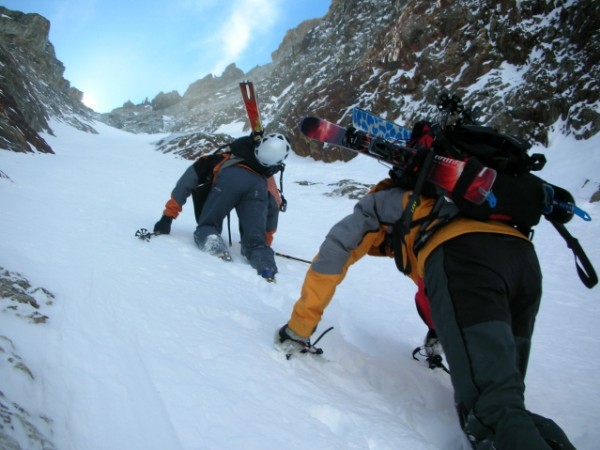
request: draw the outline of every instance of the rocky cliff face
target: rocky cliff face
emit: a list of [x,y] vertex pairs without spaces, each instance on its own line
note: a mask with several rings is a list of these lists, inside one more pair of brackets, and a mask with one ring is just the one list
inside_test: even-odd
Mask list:
[[409,124],[421,117],[433,114],[436,95],[443,91],[453,92],[463,97],[466,104],[480,109],[482,121],[504,130],[546,144],[548,128],[561,120],[563,131],[586,139],[600,130],[599,95],[600,57],[598,39],[600,32],[600,4],[589,1],[516,2],[512,1],[491,2],[409,1],[386,2],[367,0],[347,2],[341,0],[334,3],[326,17],[298,46],[302,56],[295,60],[291,58],[274,75],[285,80],[284,66],[305,82],[303,87],[297,86],[293,109],[288,107],[282,121],[293,127],[294,113],[315,112],[335,120],[343,120],[349,106],[355,104],[394,120]]
[[63,78],[64,65],[56,59],[54,48],[48,39],[50,23],[40,15],[12,11],[0,6],[0,147],[19,152],[52,152],[51,148],[38,133],[42,131],[52,133],[48,121],[51,116],[87,131],[95,132],[89,122],[95,113],[83,105],[81,92],[71,87],[68,81]]
[[[334,0],[324,18],[307,21],[288,33],[272,56],[273,62],[244,73],[232,63],[220,77],[209,75],[192,83],[183,95],[176,92],[157,94],[154,99],[139,105],[128,104],[98,118],[113,126],[135,132],[172,132],[176,140],[161,147],[162,152],[178,148],[182,154],[192,155],[197,152],[186,143],[205,141],[224,124],[246,120],[238,86],[239,81],[247,78],[255,82],[267,131],[284,130],[291,136],[296,153],[326,160],[347,159],[350,155],[334,151],[323,152],[318,144],[308,143],[297,134],[297,123],[304,114],[316,114],[333,121],[348,124],[350,107],[358,106],[407,125],[436,113],[435,100],[440,92],[455,93],[464,98],[465,105],[479,109],[481,122],[541,143],[546,143],[549,127],[558,126],[564,131],[584,140],[600,131],[600,3],[592,0],[503,1],[397,0]],[[35,131],[47,130],[49,115],[75,121],[73,112],[83,117],[76,125],[86,129],[85,119],[95,116],[81,104],[81,94],[62,78],[63,66],[55,59],[52,45],[47,41],[49,23],[38,15],[24,15],[1,9],[0,47],[2,92],[10,95],[0,105],[16,104],[23,119],[6,119],[13,108],[4,105],[1,124],[23,120]],[[33,138],[22,138],[31,145]]]
[[221,77],[207,77],[192,84],[178,103],[159,110],[138,106],[131,110],[119,109],[102,117],[110,124],[134,131],[213,132],[220,124],[245,119],[236,83],[245,78],[255,81],[267,130],[284,129],[291,135],[296,153],[326,160],[345,159],[350,155],[334,151],[322,152],[318,144],[308,143],[299,136],[296,130],[298,119],[305,114],[316,114],[337,122],[349,123],[348,113],[350,106],[359,106],[406,125],[435,113],[435,99],[440,92],[457,93],[468,106],[479,109],[481,120],[502,130],[545,144],[550,127],[559,124],[563,132],[585,139],[600,131],[600,64],[600,3],[589,0],[522,1],[506,0],[498,2],[469,0],[465,2],[412,0],[390,2],[383,0],[334,0],[326,17],[303,23],[289,33],[273,55],[273,64],[245,74],[231,66]]

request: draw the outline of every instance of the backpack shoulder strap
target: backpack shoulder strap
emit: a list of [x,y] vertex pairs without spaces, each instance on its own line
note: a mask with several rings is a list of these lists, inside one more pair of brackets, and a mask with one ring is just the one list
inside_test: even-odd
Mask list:
[[244,161],[243,159],[233,155],[230,153],[222,153],[223,159],[213,166],[211,171],[212,175],[211,179],[213,181],[221,170],[225,168],[230,167]]
[[207,182],[212,182],[215,174],[216,174],[215,169],[219,167],[228,160],[231,159],[231,154],[219,151],[214,153],[206,154],[198,158],[193,164],[194,169],[198,177],[199,184],[203,184]]
[[598,278],[593,266],[576,238],[572,236],[563,224],[553,221],[549,221],[564,239],[566,242],[568,247],[573,251],[577,272],[579,277],[585,286],[590,289],[594,287],[598,282]]

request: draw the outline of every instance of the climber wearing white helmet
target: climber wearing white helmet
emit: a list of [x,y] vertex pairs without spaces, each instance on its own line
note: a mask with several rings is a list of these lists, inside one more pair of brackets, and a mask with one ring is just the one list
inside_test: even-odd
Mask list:
[[270,134],[264,137],[254,151],[256,158],[261,165],[265,167],[273,167],[282,164],[287,157],[291,149],[291,147],[288,139],[284,134],[273,133],[275,134]]
[[171,198],[167,202],[161,218],[153,228],[156,233],[168,234],[173,220],[182,211],[182,207],[189,196],[193,195],[197,224],[193,238],[200,249],[228,261],[232,259],[227,245],[221,236],[224,218],[234,209],[238,215],[242,253],[262,277],[271,282],[275,280],[277,269],[271,244],[277,227],[279,211],[285,210],[285,201],[272,176],[284,169],[284,162],[291,150],[290,142],[284,134],[274,133],[262,137],[254,135],[237,139],[228,145],[225,149],[199,158],[180,178],[171,194]]

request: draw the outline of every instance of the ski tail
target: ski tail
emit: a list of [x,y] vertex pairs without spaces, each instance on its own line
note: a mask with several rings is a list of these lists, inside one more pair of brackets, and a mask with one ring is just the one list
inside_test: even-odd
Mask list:
[[256,98],[253,82],[247,80],[239,83],[245,108],[247,113],[251,128],[253,133],[260,136],[264,131],[261,118],[257,99]]

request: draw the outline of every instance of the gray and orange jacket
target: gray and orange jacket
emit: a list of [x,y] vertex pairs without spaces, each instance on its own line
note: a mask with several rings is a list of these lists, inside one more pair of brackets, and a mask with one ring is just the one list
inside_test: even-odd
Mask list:
[[174,219],[181,213],[184,205],[192,193],[197,187],[208,183],[212,184],[221,169],[234,165],[238,165],[260,175],[265,177],[269,191],[271,195],[269,211],[269,216],[267,220],[266,240],[269,247],[272,243],[273,239],[277,227],[279,207],[281,206],[282,199],[273,176],[266,176],[260,173],[248,164],[242,159],[228,152],[218,152],[202,156],[195,161],[183,174],[177,182],[171,194],[170,199],[166,202],[163,214]]
[[[306,275],[301,291],[300,297],[295,304],[288,325],[298,335],[307,338],[313,333],[335,292],[336,288],[343,280],[350,266],[366,255],[394,257],[391,247],[392,226],[399,220],[407,203],[410,192],[397,187],[388,188],[391,184],[391,180],[383,180],[376,188],[357,203],[352,213],[334,225],[325,238]],[[418,231],[415,226],[406,237],[405,257],[411,261],[412,271],[407,275],[418,285],[424,276],[425,262],[433,250],[443,243],[462,234],[478,232],[495,233],[517,236],[526,239],[520,232],[506,224],[496,221],[478,221],[459,216],[442,227],[431,236],[416,255],[412,249]],[[413,221],[425,216],[433,209],[435,199],[422,197],[421,202],[413,214]],[[451,203],[449,207],[456,208]]]

